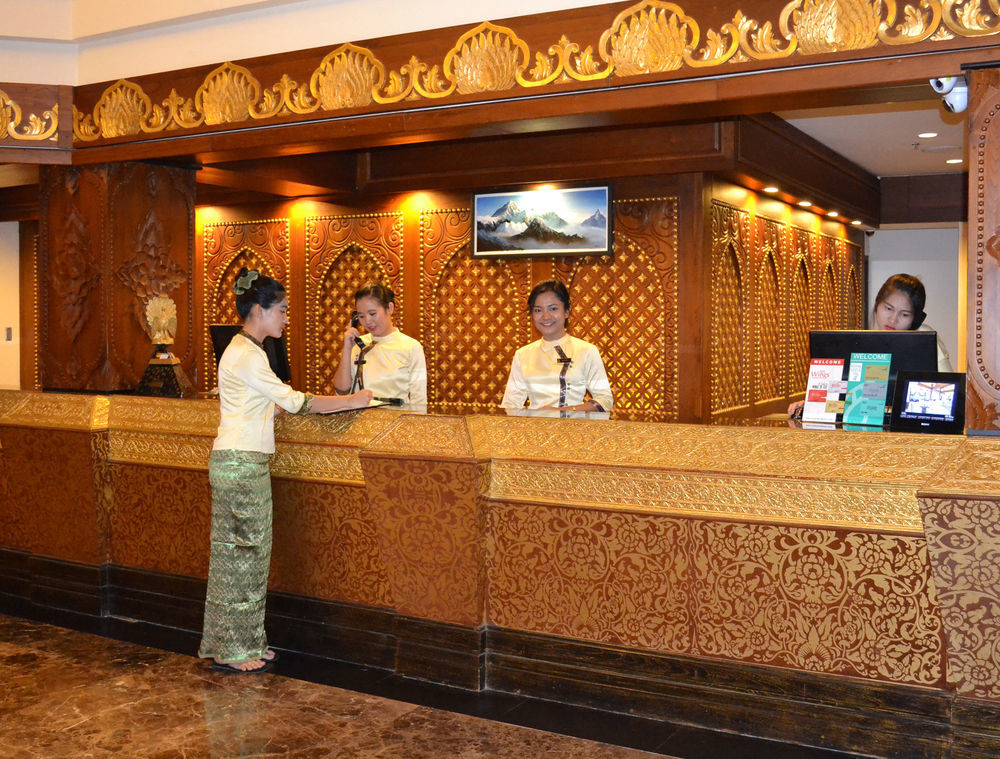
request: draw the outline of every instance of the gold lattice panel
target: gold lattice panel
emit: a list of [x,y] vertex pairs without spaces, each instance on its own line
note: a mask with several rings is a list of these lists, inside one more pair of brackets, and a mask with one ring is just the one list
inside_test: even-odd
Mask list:
[[[208,327],[215,323],[236,324],[240,322],[235,305],[235,295],[231,289],[237,274],[242,267],[254,269],[281,282],[287,287],[290,268],[289,257],[289,223],[287,219],[268,220],[209,224],[204,225],[204,279],[203,350],[200,376],[204,378],[200,384],[205,388],[213,388],[217,380],[216,364]],[[290,334],[286,332],[286,341],[290,360],[292,360],[293,348]]]
[[845,315],[845,328],[850,329],[859,329],[863,327],[862,298],[861,285],[855,268],[852,264],[849,269],[847,280]]
[[471,240],[471,212],[467,209],[422,212],[421,217],[421,250],[422,272],[421,331],[428,371],[428,402],[432,407],[451,406],[472,410],[497,406],[501,402],[514,350],[530,340],[530,324],[525,306],[530,284],[528,264],[522,261],[471,258],[469,251]]
[[810,317],[809,294],[809,279],[806,258],[799,258],[796,262],[792,279],[789,310],[791,322],[790,337],[790,362],[788,394],[804,390],[808,378]]
[[630,412],[631,418],[664,421],[676,420],[677,413],[677,198],[649,198],[614,202],[614,255],[591,259],[563,259],[557,265],[557,276],[565,280],[572,296],[571,333],[597,346],[604,360],[614,394],[615,408]]
[[711,409],[714,412],[745,405],[748,400],[744,380],[744,365],[743,361],[745,300],[743,276],[749,214],[714,202],[712,210],[711,353],[710,357]]
[[403,219],[401,213],[379,213],[366,215],[310,217],[306,219],[306,389],[311,392],[329,394],[334,392],[333,377],[342,352],[343,332],[355,307],[354,294],[359,287],[369,281],[382,283],[392,288],[396,296],[395,320],[398,327],[402,314],[402,263]]
[[761,267],[757,285],[756,321],[757,329],[754,394],[754,401],[762,401],[778,397],[782,394],[781,327],[781,295],[778,273],[774,257],[768,252]]
[[836,279],[833,262],[828,262],[825,267],[821,286],[820,299],[821,315],[820,328],[828,330],[837,329],[839,325],[838,315],[839,311],[838,304]]

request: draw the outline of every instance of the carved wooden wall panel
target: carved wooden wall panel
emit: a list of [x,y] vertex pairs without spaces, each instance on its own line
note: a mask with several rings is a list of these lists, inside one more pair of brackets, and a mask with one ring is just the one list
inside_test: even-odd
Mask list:
[[530,267],[527,262],[490,259],[472,259],[469,254],[471,239],[471,213],[469,209],[424,211],[420,218],[421,264],[421,336],[428,367],[428,402],[431,407],[451,406],[471,410],[497,406],[502,398],[514,350],[532,340],[525,303],[531,286]]
[[[209,223],[204,226],[203,280],[204,284],[202,352],[199,376],[203,378],[200,385],[211,389],[215,384],[217,375],[214,354],[207,326],[214,323],[236,324],[240,322],[235,306],[235,297],[232,288],[236,275],[242,267],[255,268],[288,286],[288,276],[291,270],[289,238],[289,223],[287,219]],[[295,348],[290,330],[286,336],[290,363],[293,359]]]
[[306,312],[305,350],[306,360],[306,391],[328,394],[334,393],[333,376],[341,355],[342,335],[354,306],[354,292],[364,283],[370,281],[383,283],[392,288],[396,296],[396,324],[401,326],[403,310],[403,213],[374,213],[363,215],[308,217],[305,222]]
[[571,334],[596,344],[604,360],[614,394],[616,408],[629,413],[630,418],[654,421],[669,421],[677,419],[677,280],[678,236],[677,197],[615,201],[613,210],[614,254],[610,257],[557,260],[555,274],[567,284],[572,298]]
[[1000,429],[1000,319],[996,318],[1000,309],[1000,184],[995,168],[1000,164],[1000,146],[998,142],[997,114],[1000,110],[1000,71],[993,69],[969,71],[969,177],[968,202],[969,206],[968,245],[967,377],[966,424],[969,429]]
[[40,176],[40,240],[39,261],[40,301],[40,370],[42,385],[48,388],[102,389],[101,372],[107,361],[107,331],[111,316],[108,310],[109,267],[106,257],[108,173],[106,166],[76,168],[44,167]]
[[144,305],[149,297],[162,294],[174,298],[178,308],[177,354],[189,371],[193,368],[193,354],[188,330],[193,322],[193,237],[194,179],[190,170],[140,164],[124,163],[82,168],[51,167],[43,171],[41,183],[42,220],[39,239],[40,374],[43,387],[126,391],[137,386],[153,348],[145,329]]
[[859,247],[844,240],[799,227],[714,200],[710,212],[712,233],[711,250],[712,269],[710,295],[710,410],[713,415],[747,412],[755,407],[780,406],[779,401],[804,390],[808,371],[808,330],[861,328],[863,320],[861,285],[862,254]]
[[170,348],[190,375],[194,367],[194,345],[191,336],[195,313],[194,290],[194,207],[195,191],[193,171],[130,163],[111,165],[109,174],[110,194],[111,279],[109,283],[112,310],[116,317],[109,325],[109,366],[117,385],[127,388],[136,387],[154,348],[149,338],[145,312],[146,301],[159,294],[174,299],[178,316],[175,342]]

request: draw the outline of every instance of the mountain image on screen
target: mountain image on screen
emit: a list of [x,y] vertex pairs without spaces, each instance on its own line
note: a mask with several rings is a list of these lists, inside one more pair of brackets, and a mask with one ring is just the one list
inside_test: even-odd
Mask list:
[[600,247],[606,244],[607,218],[599,209],[579,222],[571,222],[553,211],[539,212],[523,209],[514,200],[510,200],[494,210],[490,216],[477,216],[477,251],[509,251],[543,249],[563,250],[569,248],[579,248]]

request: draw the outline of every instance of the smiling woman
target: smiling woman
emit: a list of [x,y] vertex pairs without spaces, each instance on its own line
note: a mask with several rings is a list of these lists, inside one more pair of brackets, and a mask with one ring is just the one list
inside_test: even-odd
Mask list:
[[569,324],[570,302],[568,290],[561,281],[547,280],[536,285],[529,294],[528,305],[534,326],[541,335],[541,339],[519,349],[514,355],[501,407],[516,409],[523,408],[526,400],[530,409],[553,409],[573,411],[610,411],[613,405],[613,397],[604,364],[595,345],[569,335],[566,330]]

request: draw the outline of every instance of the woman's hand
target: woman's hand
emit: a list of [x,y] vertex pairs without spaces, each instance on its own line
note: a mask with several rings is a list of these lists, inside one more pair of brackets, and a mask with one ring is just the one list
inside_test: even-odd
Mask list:
[[361,338],[361,332],[354,326],[350,326],[344,331],[343,344],[345,349],[350,349],[354,345],[356,340]]
[[371,403],[373,396],[373,391],[370,389],[363,389],[353,394],[345,396],[340,396],[341,400],[347,401],[346,408],[362,408],[367,407]]

